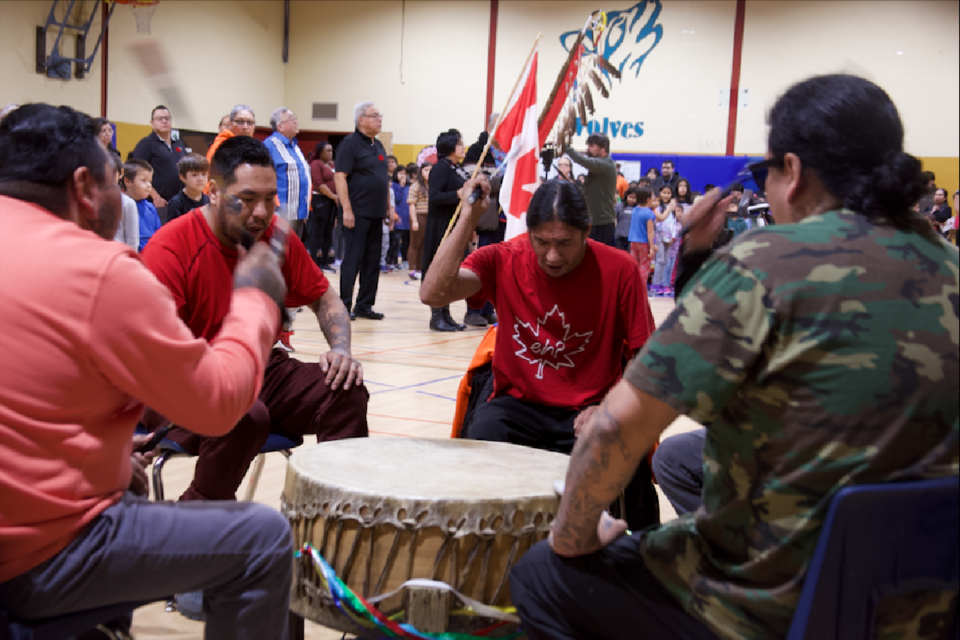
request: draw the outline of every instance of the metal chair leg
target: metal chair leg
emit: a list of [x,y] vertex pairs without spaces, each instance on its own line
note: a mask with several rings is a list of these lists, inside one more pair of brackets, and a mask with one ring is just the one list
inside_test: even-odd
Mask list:
[[251,501],[252,500],[264,466],[266,454],[260,453],[255,460],[251,476],[244,497],[244,501]]
[[[264,466],[266,453],[260,453],[255,460],[251,476],[244,496],[244,501],[252,501]],[[285,449],[279,451],[287,458],[291,457],[291,450]]]
[[162,482],[162,469],[167,460],[177,453],[171,450],[167,450],[162,452],[154,459],[152,470],[152,476],[154,488],[154,497],[155,501],[159,502],[164,500],[164,494]]

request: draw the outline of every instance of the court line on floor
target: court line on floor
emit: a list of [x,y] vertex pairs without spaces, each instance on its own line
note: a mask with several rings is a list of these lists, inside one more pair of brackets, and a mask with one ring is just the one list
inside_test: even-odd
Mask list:
[[455,398],[450,397],[418,390],[414,392],[416,393],[426,395],[447,400],[456,402]]
[[421,387],[440,382],[456,379],[461,379],[463,375],[459,375],[418,383],[411,385],[376,391],[373,392],[369,395],[375,395],[375,394],[405,390]]

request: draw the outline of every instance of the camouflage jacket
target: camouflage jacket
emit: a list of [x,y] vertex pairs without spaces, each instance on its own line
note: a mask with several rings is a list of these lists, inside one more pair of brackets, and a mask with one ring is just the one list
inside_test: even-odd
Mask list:
[[950,245],[877,224],[844,209],[808,218],[800,223],[752,230],[712,257],[696,276],[675,309],[624,376],[633,385],[709,427],[704,452],[703,507],[643,535],[640,549],[648,566],[689,612],[727,639],[785,637],[831,498],[843,486],[958,473],[958,365],[960,358],[960,321],[958,317],[958,252]]

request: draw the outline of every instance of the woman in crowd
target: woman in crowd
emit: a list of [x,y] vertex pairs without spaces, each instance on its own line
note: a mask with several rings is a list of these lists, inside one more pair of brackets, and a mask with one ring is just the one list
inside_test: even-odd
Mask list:
[[688,180],[684,178],[681,178],[676,186],[676,198],[679,204],[689,206],[693,204],[693,198],[691,186]]
[[557,161],[557,170],[558,172],[557,179],[572,183],[577,184],[576,179],[572,171],[572,163],[568,156],[561,156]]
[[945,188],[937,188],[934,194],[934,203],[930,210],[929,217],[932,223],[937,230],[942,232],[944,224],[952,218],[952,210],[947,201],[947,192]]
[[[433,164],[425,163],[411,182],[407,197],[411,219],[411,225],[410,244],[408,258],[409,275],[411,279],[416,280],[420,277],[423,241],[427,223],[429,192],[429,178]],[[418,225],[412,225],[415,218]]]
[[[438,156],[437,165],[433,168],[429,186],[428,212],[422,262],[424,277],[433,259],[460,200],[458,192],[466,180],[459,170],[466,154],[466,149],[460,132],[455,129],[451,129],[439,135],[436,145]],[[430,330],[447,332],[465,330],[467,326],[455,322],[450,314],[449,305],[441,308],[433,308],[429,325]]]
[[121,155],[118,150],[114,148],[112,143],[114,132],[111,122],[105,118],[99,117],[94,119],[94,125],[99,139],[111,154],[119,158]]
[[661,175],[659,169],[652,167],[647,171],[646,176],[652,183],[656,181]]

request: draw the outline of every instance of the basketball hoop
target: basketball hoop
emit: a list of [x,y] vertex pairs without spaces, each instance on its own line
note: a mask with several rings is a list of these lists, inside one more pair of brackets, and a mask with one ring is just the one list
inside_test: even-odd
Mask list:
[[150,31],[151,19],[157,8],[160,0],[111,0],[117,4],[130,5],[136,20],[137,32],[143,35],[150,35]]

